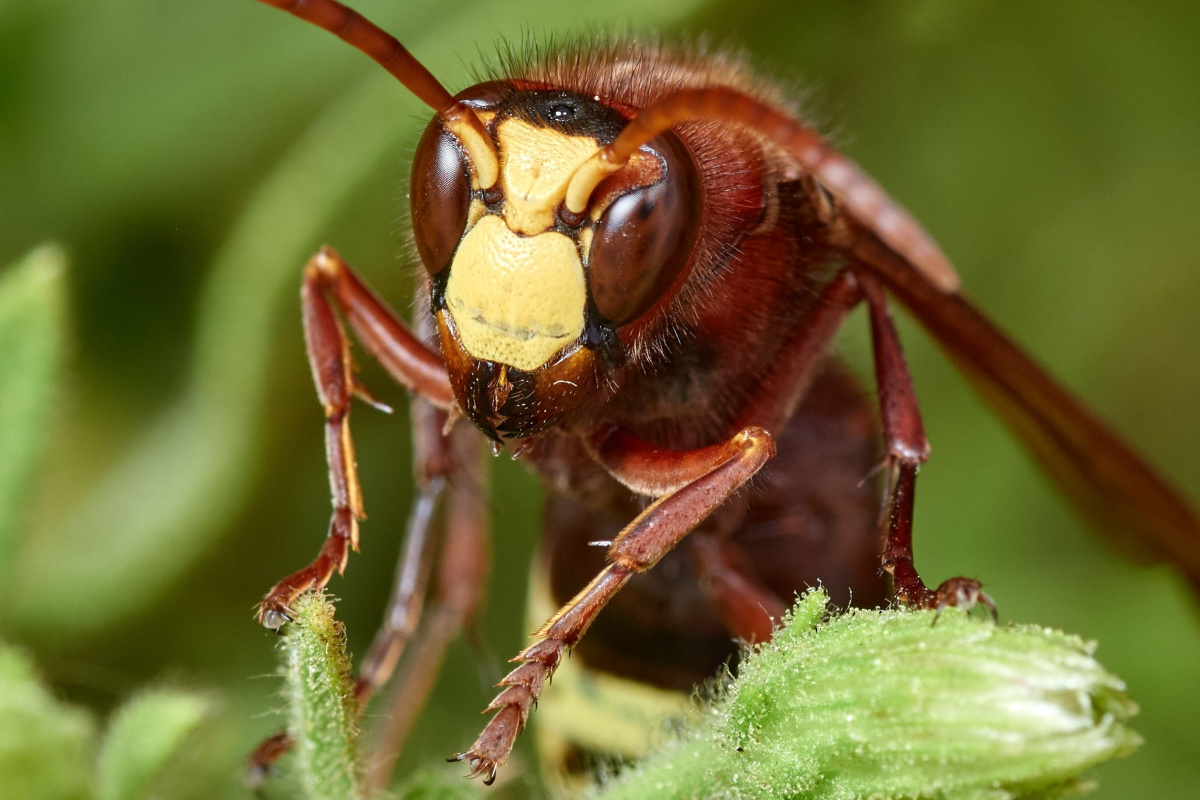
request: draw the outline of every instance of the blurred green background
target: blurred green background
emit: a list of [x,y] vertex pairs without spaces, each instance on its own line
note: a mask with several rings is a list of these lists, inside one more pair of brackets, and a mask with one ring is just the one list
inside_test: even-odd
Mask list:
[[[7,0],[0,4],[0,264],[11,264],[43,241],[59,241],[67,249],[67,345],[49,444],[17,525],[0,526],[0,636],[27,646],[58,695],[103,714],[145,684],[203,688],[216,703],[194,797],[246,797],[235,772],[256,740],[279,726],[274,638],[252,622],[252,607],[269,585],[313,556],[329,519],[321,420],[304,359],[297,294],[302,261],[323,242],[335,245],[382,294],[408,309],[414,265],[403,260],[408,161],[428,114],[376,66],[331,36],[249,0],[209,3],[156,0]],[[664,0],[654,5],[625,0],[576,8],[550,0],[433,4],[403,0],[358,0],[356,7],[397,34],[454,91],[500,38],[615,27],[701,35],[748,50],[753,64],[807,96],[812,116],[938,237],[980,305],[1195,498],[1200,497],[1200,360],[1192,348],[1200,338],[1200,81],[1200,6],[1185,1],[969,4],[946,0],[900,3]],[[1099,640],[1101,661],[1128,681],[1146,744],[1133,758],[1101,768],[1099,798],[1185,797],[1200,784],[1200,621],[1195,600],[1168,570],[1134,566],[1085,530],[919,330],[907,323],[903,332],[935,454],[922,472],[917,541],[919,564],[933,582],[960,572],[984,579],[1004,618],[1056,626]],[[457,644],[406,761],[442,758],[471,742],[496,669],[521,644],[525,576],[537,534],[537,481],[502,457],[494,469],[494,572],[478,650]],[[405,414],[387,417],[360,406],[354,421],[368,513],[362,554],[334,584],[354,652],[363,652],[383,608],[411,490]],[[867,369],[864,319],[852,318],[841,346],[858,368]],[[403,408],[403,396],[374,365],[363,362],[363,380],[386,402]]]

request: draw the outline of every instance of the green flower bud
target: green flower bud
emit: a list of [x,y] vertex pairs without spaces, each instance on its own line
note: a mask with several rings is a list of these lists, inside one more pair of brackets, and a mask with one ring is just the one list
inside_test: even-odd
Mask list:
[[1094,646],[1074,636],[1035,626],[999,627],[951,608],[933,626],[933,612],[857,611],[826,618],[827,596],[818,589],[803,597],[771,642],[749,653],[736,678],[696,730],[610,787],[604,798],[873,798],[1050,798],[1087,790],[1080,773],[1104,760],[1128,754],[1141,742],[1123,723],[1137,711],[1120,682],[1093,658]]

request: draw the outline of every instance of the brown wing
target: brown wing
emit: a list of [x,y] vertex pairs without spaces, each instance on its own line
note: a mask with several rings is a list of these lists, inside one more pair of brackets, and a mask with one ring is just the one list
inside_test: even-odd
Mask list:
[[989,403],[1013,429],[1086,518],[1103,531],[1157,560],[1172,562],[1183,571],[1200,593],[1200,521],[1191,505],[1103,423],[994,326],[957,288],[939,285],[929,273],[884,242],[871,225],[852,219],[848,225],[851,259],[881,280],[915,315]]

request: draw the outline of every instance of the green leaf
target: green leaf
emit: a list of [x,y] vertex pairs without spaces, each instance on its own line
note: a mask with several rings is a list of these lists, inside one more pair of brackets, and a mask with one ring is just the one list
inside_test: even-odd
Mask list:
[[824,620],[827,595],[815,590],[804,597],[772,642],[751,652],[727,693],[701,723],[667,750],[615,783],[603,798],[803,798],[807,800],[914,798],[1055,798],[1087,790],[1080,773],[1100,762],[1129,754],[1142,740],[1124,724],[1136,711],[1122,684],[1093,658],[1093,646],[1072,635],[1034,626],[996,627],[951,608],[933,625],[933,612],[857,611]]
[[31,661],[20,651],[0,643],[0,797],[24,800],[83,800],[90,797],[88,789],[96,731],[92,718],[83,710],[57,701],[38,680]]
[[158,775],[210,712],[208,700],[194,694],[173,690],[157,689],[143,692],[125,704],[114,716],[109,726],[99,758],[96,783],[96,797],[100,800],[140,800],[152,797],[150,789]]
[[54,407],[54,395],[63,356],[65,318],[64,288],[65,256],[57,247],[45,246],[34,251],[0,277],[0,576],[6,571],[18,542],[18,533],[35,469],[45,448]]
[[355,692],[351,659],[346,650],[344,627],[334,618],[335,608],[321,592],[300,596],[291,606],[296,618],[287,627],[284,643],[286,686],[289,708],[288,732],[294,741],[295,767],[307,800],[353,800],[362,797],[362,769],[358,752],[360,710]]

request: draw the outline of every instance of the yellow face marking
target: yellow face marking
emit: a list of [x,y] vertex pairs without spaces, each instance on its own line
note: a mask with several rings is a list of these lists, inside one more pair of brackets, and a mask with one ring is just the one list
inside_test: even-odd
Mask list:
[[505,220],[513,232],[529,235],[538,234],[548,230],[554,225],[554,211],[564,197],[572,176],[577,168],[599,150],[596,139],[584,136],[569,136],[553,129],[537,127],[521,119],[507,119],[497,129],[501,159],[501,181],[505,198]]
[[574,241],[554,230],[534,236],[521,236],[513,232],[500,217],[487,214],[466,234],[454,257],[446,288],[446,302],[465,350],[476,359],[495,361],[528,371],[540,367],[565,346],[577,340],[583,331],[586,296],[584,273]]
[[590,227],[584,227],[580,233],[579,240],[580,252],[586,254],[590,257],[590,252],[594,237],[594,228]]
[[474,110],[458,102],[450,110],[441,112],[446,129],[452,133],[467,152],[470,160],[473,177],[473,183],[484,189],[494,186],[498,177],[498,158],[495,147],[486,133],[485,123]]
[[486,213],[486,206],[481,200],[475,198],[470,201],[468,211],[467,220],[463,230],[470,231]]
[[566,195],[566,207],[572,212],[578,214],[585,210],[592,193],[603,179],[624,166],[624,162],[620,163],[613,163],[603,158],[598,154],[585,163],[571,178]]

